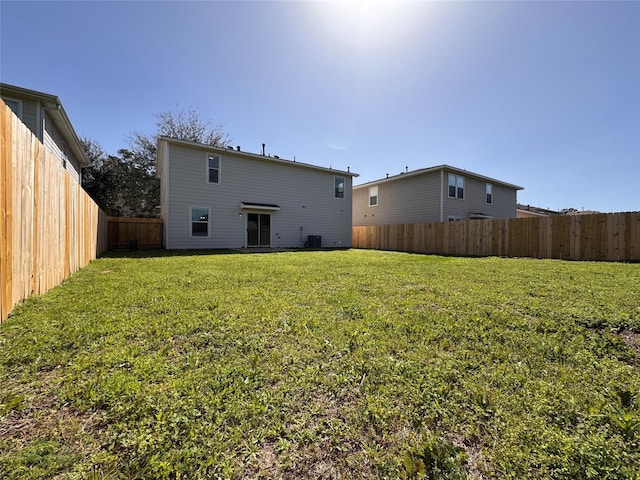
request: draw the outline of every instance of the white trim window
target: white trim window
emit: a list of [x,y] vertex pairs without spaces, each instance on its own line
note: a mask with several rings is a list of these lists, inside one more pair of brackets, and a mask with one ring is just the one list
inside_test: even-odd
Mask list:
[[369,206],[377,206],[378,204],[378,186],[371,186],[373,187],[369,187]]
[[448,176],[448,197],[462,199],[464,198],[464,177],[456,175],[449,173]]
[[492,205],[492,184],[488,183],[486,185],[486,203],[490,205],[491,203]]
[[18,118],[22,119],[22,113],[23,109],[22,106],[23,104],[21,100],[11,98],[3,97],[2,98],[7,105],[13,112]]
[[340,176],[335,176],[334,179],[334,198],[344,198],[345,186],[345,178]]
[[461,221],[461,217],[453,216],[449,216],[448,219],[449,222],[454,222]]
[[212,153],[207,153],[207,182],[209,183],[220,184],[220,162],[221,164],[220,156]]
[[210,237],[210,209],[207,207],[190,207],[190,237]]

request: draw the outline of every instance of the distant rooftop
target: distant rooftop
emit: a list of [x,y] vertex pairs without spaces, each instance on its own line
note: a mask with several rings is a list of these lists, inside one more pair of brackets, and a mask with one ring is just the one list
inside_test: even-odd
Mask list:
[[385,183],[386,182],[399,180],[406,177],[415,176],[440,171],[446,171],[479,179],[487,182],[504,186],[516,190],[523,190],[523,187],[500,180],[462,169],[445,164],[442,165],[414,170],[410,170],[405,166],[405,171],[395,175],[389,175],[385,178],[372,181],[355,186],[354,189],[360,188],[366,185]]

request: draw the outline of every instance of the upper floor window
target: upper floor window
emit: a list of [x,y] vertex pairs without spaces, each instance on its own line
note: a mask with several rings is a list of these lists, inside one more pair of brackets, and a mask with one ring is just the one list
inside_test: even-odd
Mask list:
[[378,186],[371,186],[373,187],[369,187],[369,206],[377,206],[378,204]]
[[492,204],[492,184],[487,183],[486,186],[486,203],[488,204]]
[[22,102],[19,100],[11,99],[7,98],[3,98],[4,101],[7,105],[13,112],[14,114],[20,118],[22,118]]
[[464,197],[464,177],[456,175],[450,173],[448,176],[448,193],[449,197],[463,199]]
[[335,176],[334,179],[334,197],[337,198],[344,198],[345,182],[345,178],[343,177]]
[[208,183],[220,183],[220,156],[218,155],[209,153],[207,156],[207,167]]

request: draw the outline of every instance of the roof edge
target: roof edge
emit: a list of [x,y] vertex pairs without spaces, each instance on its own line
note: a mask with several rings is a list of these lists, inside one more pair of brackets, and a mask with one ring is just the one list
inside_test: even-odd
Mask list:
[[278,158],[271,156],[253,153],[235,149],[231,147],[226,147],[214,146],[201,143],[184,140],[166,136],[157,136],[158,145],[162,141],[179,145],[188,146],[211,151],[215,151],[229,155],[247,157],[258,160],[267,161],[279,164],[295,166],[343,175],[346,176],[357,177],[360,175],[353,172],[324,167],[297,161]]
[[61,124],[64,136],[69,140],[69,147],[70,147],[80,163],[80,167],[86,167],[90,165],[90,161],[74,128],[58,96],[4,83],[0,83],[0,94],[7,92],[7,96],[14,95],[29,98],[43,103],[43,108],[52,113],[55,123]]
[[441,171],[446,171],[472,177],[486,181],[493,184],[498,184],[516,190],[524,190],[524,187],[513,184],[500,180],[480,174],[445,164],[405,172],[384,178],[357,185],[352,188],[354,189],[400,180],[407,177],[411,177]]

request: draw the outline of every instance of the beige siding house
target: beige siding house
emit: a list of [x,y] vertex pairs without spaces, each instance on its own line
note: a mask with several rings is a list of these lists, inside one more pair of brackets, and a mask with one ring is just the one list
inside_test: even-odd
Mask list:
[[164,220],[164,243],[167,249],[266,248],[297,248],[306,246],[339,248],[351,246],[352,210],[352,180],[357,174],[241,151],[237,149],[216,147],[159,136],[158,143],[157,174],[161,180],[161,215]]
[[353,226],[435,222],[493,218],[516,218],[517,191],[522,187],[446,165],[404,172],[400,174],[353,187]]
[[81,183],[81,169],[89,165],[89,161],[82,145],[60,101],[57,96],[2,83],[0,83],[0,95],[3,100],[41,142],[48,147],[56,156],[65,169],[69,172],[72,178]]

